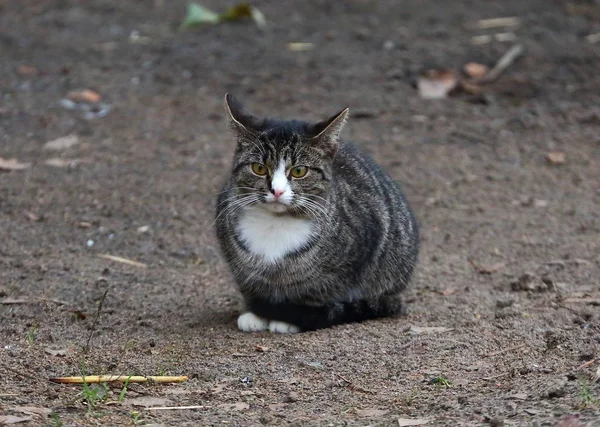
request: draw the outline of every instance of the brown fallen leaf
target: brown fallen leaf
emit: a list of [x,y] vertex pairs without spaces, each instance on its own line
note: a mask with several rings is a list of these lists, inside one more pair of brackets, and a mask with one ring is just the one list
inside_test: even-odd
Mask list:
[[376,418],[381,417],[389,413],[389,410],[369,409],[356,409],[355,412],[357,416],[363,417]]
[[257,350],[255,351],[261,352],[265,352],[269,350],[269,347],[264,346],[260,345],[256,345],[255,349]]
[[12,171],[17,170],[21,170],[29,168],[31,165],[31,163],[21,163],[16,159],[15,158],[7,159],[0,157],[0,170]]
[[557,165],[560,164],[564,164],[566,160],[566,154],[563,152],[548,152],[546,156],[547,161],[551,164]]
[[68,353],[66,349],[56,349],[58,350],[52,349],[45,349],[45,352],[50,355],[53,356],[59,357],[63,357],[67,356]]
[[402,418],[398,419],[398,425],[401,427],[406,427],[419,426],[427,424],[430,421],[427,419],[407,419]]
[[25,211],[24,214],[25,217],[29,220],[34,222],[38,222],[43,220],[43,217],[34,213],[29,211]]
[[124,403],[134,406],[146,407],[147,408],[157,406],[165,406],[171,402],[167,399],[157,397],[147,396],[143,396],[130,399],[126,399]]
[[458,291],[454,288],[450,288],[443,290],[439,291],[440,294],[444,296],[449,296],[454,294]]
[[96,103],[100,101],[102,97],[99,93],[90,89],[84,89],[72,91],[67,94],[67,98],[75,102],[83,102]]
[[483,64],[472,62],[468,62],[470,63],[465,64],[463,68],[464,73],[468,76],[472,78],[481,78],[487,75],[489,71],[489,67]]
[[67,149],[79,143],[79,139],[77,135],[73,134],[67,136],[58,138],[45,143],[42,148],[45,150],[62,150]]
[[417,88],[421,97],[425,99],[441,99],[446,98],[451,91],[457,87],[459,81],[455,74],[451,70],[439,69],[441,70],[432,69],[426,71],[417,78]]
[[31,416],[21,417],[10,415],[0,415],[0,425],[10,425],[25,422],[30,421],[34,418]]

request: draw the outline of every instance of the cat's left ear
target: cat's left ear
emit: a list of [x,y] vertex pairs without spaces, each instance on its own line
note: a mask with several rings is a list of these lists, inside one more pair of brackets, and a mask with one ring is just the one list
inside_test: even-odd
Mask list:
[[232,129],[242,136],[249,136],[254,135],[260,127],[263,121],[257,117],[248,112],[242,104],[230,94],[228,92],[225,96],[225,105],[230,121]]
[[312,126],[311,133],[314,135],[311,139],[314,145],[324,149],[327,154],[334,155],[339,145],[339,137],[348,117],[349,108],[344,109],[327,120],[318,123]]

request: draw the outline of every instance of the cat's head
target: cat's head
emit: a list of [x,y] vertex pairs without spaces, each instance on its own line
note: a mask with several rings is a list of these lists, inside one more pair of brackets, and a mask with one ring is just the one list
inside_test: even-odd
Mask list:
[[256,205],[275,213],[286,213],[314,217],[320,215],[329,190],[332,176],[333,160],[339,146],[339,135],[345,123],[348,113],[347,108],[327,120],[313,124],[299,121],[280,121],[257,117],[248,112],[236,99],[227,93],[225,103],[231,126],[237,138],[237,146],[232,169],[233,181],[240,204],[251,206]]
[[250,206],[257,205],[275,213],[287,213],[312,217],[319,216],[329,191],[332,174],[333,161],[339,145],[339,136],[348,115],[347,108],[325,121],[314,123],[295,121],[280,121],[257,117],[249,113],[235,98],[228,94],[225,97],[225,106],[229,116],[231,127],[236,136],[237,144],[232,170],[233,184],[241,202]]

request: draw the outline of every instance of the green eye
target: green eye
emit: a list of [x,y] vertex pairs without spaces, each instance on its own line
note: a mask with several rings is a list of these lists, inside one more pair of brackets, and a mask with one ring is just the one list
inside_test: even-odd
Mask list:
[[259,176],[264,176],[267,174],[268,170],[266,166],[262,164],[255,162],[251,164],[251,169],[253,173]]
[[301,178],[305,177],[309,169],[305,166],[296,166],[291,169],[290,173],[293,178]]

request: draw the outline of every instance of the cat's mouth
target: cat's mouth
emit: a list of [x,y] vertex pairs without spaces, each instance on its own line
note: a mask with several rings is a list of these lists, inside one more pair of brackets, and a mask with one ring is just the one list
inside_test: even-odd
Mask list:
[[273,213],[277,213],[279,214],[287,212],[291,208],[291,204],[289,201],[280,199],[271,199],[271,201],[268,197],[263,205],[265,209]]

